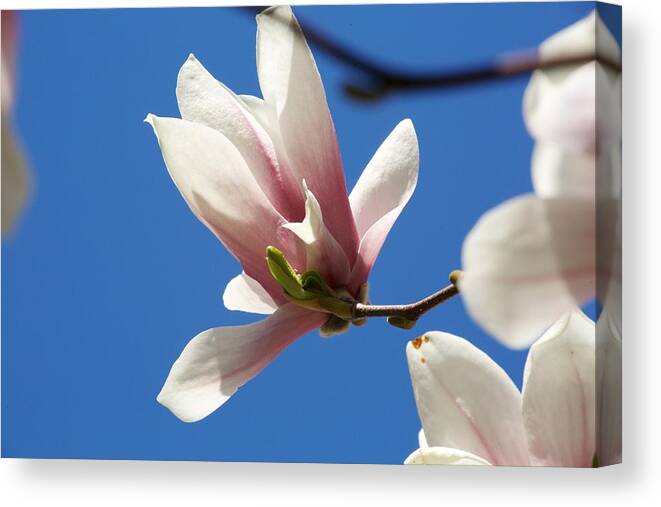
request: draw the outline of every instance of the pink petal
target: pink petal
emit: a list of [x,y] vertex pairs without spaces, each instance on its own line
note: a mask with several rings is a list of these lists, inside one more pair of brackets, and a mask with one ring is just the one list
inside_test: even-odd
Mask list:
[[30,193],[30,174],[22,152],[20,140],[16,134],[11,115],[15,99],[17,34],[18,30],[18,12],[3,10],[1,14],[1,70],[0,74],[1,82],[1,120],[2,126],[1,133],[2,175],[1,196],[2,208],[1,229],[3,234],[9,231],[15,224],[18,216],[25,205]]
[[368,164],[352,191],[349,199],[356,222],[359,235],[361,239],[358,256],[352,272],[352,291],[366,282],[370,271],[390,230],[414,191],[417,182],[419,161],[418,142],[412,122],[408,119],[400,122],[382,144]]
[[212,76],[192,54],[179,71],[177,86],[177,98],[183,119],[203,124],[220,131],[240,152],[261,188],[277,210],[288,220],[300,220],[302,216],[304,198],[299,184],[284,161],[278,159],[273,142],[265,130],[244,105],[243,101]]
[[528,465],[528,456],[521,412],[521,396],[516,387],[504,371],[484,353],[462,338],[445,333],[435,331],[426,333],[407,346],[406,353],[418,410],[429,447],[446,447],[464,450],[487,460],[494,465]]
[[531,347],[525,369],[523,396],[523,413],[531,457],[536,465],[575,467],[591,467],[595,451],[595,324],[581,312],[576,310],[556,323]]
[[16,12],[3,10],[1,13],[1,61],[2,68],[1,75],[2,82],[1,91],[1,104],[4,121],[5,115],[10,113],[14,100],[14,96],[16,53],[18,26],[18,17]]
[[468,234],[463,244],[462,259],[464,274],[460,280],[460,289],[467,309],[473,318],[489,332],[510,347],[521,348],[529,346],[550,326],[563,315],[594,297],[596,272],[595,251],[595,209],[593,201],[580,199],[540,199],[530,194],[509,200],[486,213]]
[[324,90],[315,62],[296,19],[288,5],[268,9],[257,16],[258,31],[257,38],[257,66],[260,86],[266,102],[274,109],[284,148],[292,169],[300,182],[303,178],[318,200],[323,213],[326,226],[343,248],[350,262],[354,263],[358,247],[358,238],[348,199],[342,163],[333,124],[328,107]]
[[173,366],[158,397],[158,401],[172,411],[177,417],[186,422],[195,422],[209,415],[229,399],[237,389],[255,376],[287,346],[301,336],[322,324],[325,319],[323,314],[308,311],[294,305],[289,304],[280,308],[271,316],[261,321],[248,325],[216,328],[208,330],[198,335],[189,342]]
[[152,126],[157,136],[166,165],[175,183],[191,209],[241,263],[246,273],[264,287],[278,304],[283,302],[282,289],[271,276],[265,260],[266,247],[270,245],[280,248],[294,264],[298,262],[296,239],[291,233],[279,227],[286,222],[266,197],[240,153],[228,139],[218,131],[200,124],[172,118],[161,118],[151,115],[146,119]]

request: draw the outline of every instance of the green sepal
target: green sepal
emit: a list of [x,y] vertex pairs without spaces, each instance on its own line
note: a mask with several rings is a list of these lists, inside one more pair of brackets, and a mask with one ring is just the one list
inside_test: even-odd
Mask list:
[[300,276],[303,289],[307,292],[311,292],[317,295],[335,296],[336,294],[327,284],[321,275],[314,271],[307,271]]
[[331,337],[346,332],[350,326],[349,322],[335,315],[330,315],[328,319],[320,328],[319,332],[322,337]]
[[272,246],[268,246],[266,250],[266,258],[269,269],[273,277],[282,287],[288,295],[295,299],[307,299],[311,297],[304,289],[300,278],[294,268],[289,264],[284,255],[280,250]]
[[331,289],[321,275],[314,271],[308,271],[299,276],[296,271],[289,263],[282,252],[275,247],[269,246],[266,250],[266,258],[269,269],[273,277],[283,288],[285,296],[292,302],[298,305],[313,310],[332,314],[347,321],[352,319],[355,302],[345,290],[340,294]]
[[325,297],[321,296],[318,300],[321,307],[328,312],[333,314],[345,320],[351,320],[353,316],[354,302],[349,301],[337,298],[338,297]]
[[325,296],[317,295],[312,298],[304,299],[295,298],[285,292],[285,296],[293,303],[299,306],[312,310],[332,314],[344,320],[352,320],[354,302],[344,300],[333,296]]
[[360,286],[358,296],[358,301],[363,304],[369,304],[369,284],[370,283],[366,282]]
[[285,297],[291,302],[299,306],[312,310],[321,312],[328,313],[319,303],[318,296],[310,299],[301,299],[295,298],[285,292]]

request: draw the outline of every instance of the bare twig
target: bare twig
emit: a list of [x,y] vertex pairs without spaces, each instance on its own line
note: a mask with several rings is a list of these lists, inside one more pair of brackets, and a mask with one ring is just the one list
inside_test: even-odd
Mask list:
[[[509,55],[496,58],[490,63],[456,71],[407,72],[375,62],[365,55],[344,45],[299,19],[299,23],[309,42],[337,60],[361,72],[365,77],[360,84],[348,82],[344,86],[346,92],[355,98],[367,100],[377,100],[392,92],[410,91],[434,88],[439,89],[524,75],[538,69],[547,69],[596,61],[616,71],[620,71],[621,67],[620,63],[592,53],[567,57],[541,60],[536,48]],[[246,12],[260,13],[265,7],[245,7]]]
[[358,319],[374,317],[398,317],[410,321],[415,322],[420,316],[459,293],[457,286],[455,284],[451,284],[435,293],[415,303],[400,305],[373,305],[358,303],[354,306],[353,316],[354,320]]

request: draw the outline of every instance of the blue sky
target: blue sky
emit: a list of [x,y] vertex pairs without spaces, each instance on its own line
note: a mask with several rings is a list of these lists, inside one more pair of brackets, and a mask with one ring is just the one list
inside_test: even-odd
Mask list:
[[[418,420],[404,354],[406,341],[427,330],[445,330],[465,337],[490,354],[520,386],[526,354],[501,347],[470,320],[459,297],[423,317],[414,331],[401,331],[378,320],[327,341],[313,332],[294,344],[207,420],[185,425],[154,400],[172,364],[189,339],[206,328],[254,321],[254,316],[225,310],[220,297],[227,281],[241,270],[236,262],[190,212],[167,174],[151,129],[141,122],[148,112],[177,117],[174,89],[178,68],[192,51],[218,79],[239,93],[259,94],[255,68],[255,23],[251,16],[232,8],[190,9],[35,11],[21,13],[20,82],[16,121],[29,154],[36,188],[18,229],[2,241],[2,454],[17,457],[374,463],[400,463],[417,445]],[[529,165],[532,143],[522,123],[521,103],[527,77],[448,90],[396,95],[375,104],[356,103],[342,94],[342,85],[353,72],[313,49],[324,81],[342,151],[349,188],[389,131],[403,118],[411,117],[418,133],[421,153],[420,178],[413,198],[393,229],[371,276],[372,300],[379,303],[411,302],[445,285],[448,272],[459,267],[462,239],[483,212],[506,198],[531,190]],[[586,15],[594,3],[387,6],[296,7],[299,17],[376,59],[406,68],[429,69],[484,61],[501,52],[536,46],[546,37]],[[618,10],[604,12],[608,24],[615,26]]]

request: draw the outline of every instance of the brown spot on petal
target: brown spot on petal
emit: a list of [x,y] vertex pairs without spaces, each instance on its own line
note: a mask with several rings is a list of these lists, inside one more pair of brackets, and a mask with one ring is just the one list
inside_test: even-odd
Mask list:
[[422,342],[422,338],[420,337],[418,337],[411,341],[411,342],[414,348],[419,349],[420,349]]
[[425,343],[429,342],[429,337],[425,335],[423,338],[423,340]]
[[426,359],[425,357],[421,357],[421,363],[424,363],[422,364],[426,363]]

